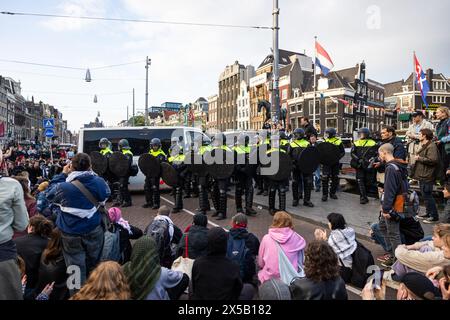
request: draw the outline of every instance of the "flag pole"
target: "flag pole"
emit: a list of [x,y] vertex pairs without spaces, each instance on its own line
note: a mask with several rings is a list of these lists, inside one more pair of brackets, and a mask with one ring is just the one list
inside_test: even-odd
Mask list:
[[316,48],[317,40],[317,36],[315,36],[314,39],[315,39],[314,48],[314,59],[313,70],[314,74],[313,93],[314,94],[313,101],[313,127],[316,128],[316,114],[315,110],[316,104],[316,70],[317,52]]
[[412,88],[413,92],[412,102],[413,108],[413,112],[417,111],[416,110],[415,95],[416,73],[415,70],[416,69],[415,62],[415,51],[413,51],[413,75],[412,80],[413,78],[413,84]]

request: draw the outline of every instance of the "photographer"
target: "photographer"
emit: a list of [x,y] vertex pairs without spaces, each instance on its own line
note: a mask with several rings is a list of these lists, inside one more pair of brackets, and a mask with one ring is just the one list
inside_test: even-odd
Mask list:
[[432,124],[424,119],[423,113],[419,111],[412,113],[412,123],[409,127],[406,133],[407,141],[408,154],[409,164],[412,165],[414,164],[414,157],[417,153],[420,148],[419,134],[422,129],[428,129],[432,130],[434,129]]

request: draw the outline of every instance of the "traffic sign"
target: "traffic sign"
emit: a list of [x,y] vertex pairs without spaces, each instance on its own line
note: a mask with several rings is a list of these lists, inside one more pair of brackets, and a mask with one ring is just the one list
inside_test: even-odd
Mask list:
[[47,118],[43,119],[43,127],[46,129],[53,129],[55,127],[54,122],[54,118]]
[[45,136],[49,138],[53,137],[54,135],[54,130],[51,128],[47,128],[44,133]]

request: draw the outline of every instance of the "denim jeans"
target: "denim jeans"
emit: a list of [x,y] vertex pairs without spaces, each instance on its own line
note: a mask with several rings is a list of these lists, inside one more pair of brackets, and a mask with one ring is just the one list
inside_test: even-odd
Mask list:
[[319,165],[318,167],[314,173],[313,174],[314,186],[316,191],[321,189],[321,180],[320,176],[321,168]]
[[62,245],[65,262],[67,267],[74,265],[80,267],[80,282],[82,286],[85,283],[86,279],[89,274],[97,265],[100,261],[104,242],[104,232],[103,227],[100,225],[89,233],[84,235],[78,236],[66,234],[63,233],[62,238]]
[[400,228],[400,223],[395,221],[391,219],[387,219],[383,217],[381,217],[379,223],[379,229],[384,237],[386,243],[391,250],[387,251],[394,255],[395,253],[396,248],[402,243],[401,241]]
[[438,212],[437,210],[436,203],[432,195],[433,189],[433,182],[419,181],[420,188],[426,207],[426,214],[433,218],[439,218]]
[[375,243],[381,245],[383,248],[385,252],[391,252],[391,248],[390,243],[386,242],[384,236],[380,230],[379,225],[379,223],[373,223],[370,227],[372,231],[371,238],[371,239],[375,241]]

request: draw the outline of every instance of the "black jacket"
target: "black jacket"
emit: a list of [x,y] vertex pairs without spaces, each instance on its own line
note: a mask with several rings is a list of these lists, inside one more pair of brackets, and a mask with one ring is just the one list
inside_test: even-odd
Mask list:
[[304,126],[305,135],[309,142],[310,137],[314,135],[315,136],[319,135],[318,134],[317,131],[311,123],[308,123],[308,124]]
[[[393,156],[396,159],[406,160],[407,156],[407,152],[405,147],[401,140],[397,137],[393,137],[393,138],[387,141],[381,141],[380,145],[387,143],[392,144],[394,148]],[[377,170],[380,174],[381,173],[385,172],[385,164],[381,163]]]
[[21,237],[14,239],[17,248],[17,252],[19,256],[21,256],[24,261],[26,266],[27,284],[27,288],[34,289],[36,286],[38,279],[40,260],[42,253],[47,246],[49,240],[34,234],[28,234]]
[[133,240],[138,239],[143,236],[143,231],[140,229],[134,226],[130,225],[131,232],[132,234],[129,233],[127,229],[118,224],[114,225],[119,229],[120,241],[120,252],[122,253],[122,257],[121,264],[123,264],[129,261],[131,256],[132,248],[132,246],[130,240]]
[[316,282],[307,278],[303,278],[295,280],[290,286],[291,295],[293,300],[347,300],[348,298],[346,289],[345,284],[341,277],[332,280]]
[[214,228],[208,231],[208,243],[207,256],[200,257],[194,261],[192,272],[192,300],[236,300],[239,298],[243,285],[240,275],[240,267],[226,257],[227,245],[227,236],[221,228]]
[[260,243],[258,239],[254,234],[250,233],[244,228],[234,228],[230,230],[229,235],[230,236],[236,239],[245,239],[246,246],[251,253],[251,255],[245,263],[246,264],[245,271],[245,277],[241,280],[245,283],[254,283],[253,280],[256,274],[256,268],[255,259],[258,254],[259,250]]
[[192,225],[187,233],[183,234],[178,246],[177,253],[177,257],[184,256],[186,247],[186,238],[187,236],[188,248],[188,258],[196,259],[202,256],[206,256],[207,252],[208,242],[207,235],[208,229],[202,226]]
[[392,212],[396,196],[409,189],[407,178],[408,175],[406,162],[402,162],[395,160],[387,163],[386,166],[384,188],[384,195],[382,204],[382,208],[383,212],[388,213]]
[[69,292],[67,286],[67,279],[68,275],[66,272],[66,266],[64,258],[62,253],[58,258],[51,262],[45,263],[41,257],[39,272],[39,277],[36,288],[35,293],[35,297],[44,289],[46,285],[50,283],[55,282],[52,292],[49,297],[50,300],[65,300],[69,298]]

